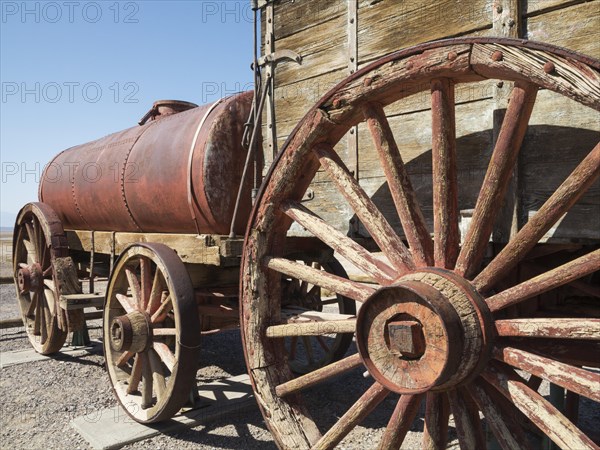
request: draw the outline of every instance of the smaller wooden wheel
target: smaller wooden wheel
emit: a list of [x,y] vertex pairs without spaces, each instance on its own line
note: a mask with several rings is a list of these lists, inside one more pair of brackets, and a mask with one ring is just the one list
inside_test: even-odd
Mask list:
[[135,244],[128,247],[119,257],[109,281],[104,312],[104,349],[110,381],[117,398],[128,414],[135,420],[142,423],[150,423],[168,419],[177,413],[189,398],[195,383],[200,337],[200,321],[191,281],[184,265],[173,250],[162,244]]
[[57,276],[57,266],[59,258],[67,257],[68,253],[67,241],[61,223],[56,214],[49,206],[41,203],[29,203],[21,209],[16,221],[13,238],[13,261],[14,277],[18,300],[26,332],[32,345],[37,352],[46,355],[59,351],[65,342],[68,332],[67,317],[64,311],[59,307],[60,289]]
[[[297,374],[305,374],[332,363],[342,358],[352,343],[352,333],[334,333],[326,335],[293,336],[285,339],[285,346],[291,370]],[[323,313],[335,318],[354,317],[356,313],[356,306],[353,300],[338,294],[325,295],[325,290],[318,286],[296,278],[286,277],[284,281],[284,298],[282,302],[285,309],[292,316],[298,313],[301,318],[303,314],[308,315],[306,321],[311,321],[310,311],[314,311],[322,315]],[[347,279],[348,275],[340,263],[336,259],[332,259],[322,264],[314,263],[306,265]]]

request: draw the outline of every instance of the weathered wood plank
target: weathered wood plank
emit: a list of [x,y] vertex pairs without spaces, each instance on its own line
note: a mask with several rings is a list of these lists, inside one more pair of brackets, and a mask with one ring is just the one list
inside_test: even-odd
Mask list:
[[484,29],[491,28],[491,3],[484,0],[477,0],[467,3],[456,0],[443,0],[432,2],[425,0],[393,1],[363,2],[359,5],[359,62],[363,63],[399,49],[427,41],[461,35]]
[[[527,21],[527,38],[538,41],[556,45],[580,52],[596,58],[600,58],[600,16],[599,12],[600,2],[592,1],[562,8],[542,14],[529,17]],[[526,2],[541,7],[551,2],[540,2]]]

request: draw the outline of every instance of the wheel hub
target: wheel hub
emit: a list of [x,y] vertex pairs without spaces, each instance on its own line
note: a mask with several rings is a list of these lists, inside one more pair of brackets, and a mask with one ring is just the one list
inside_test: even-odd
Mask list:
[[466,280],[449,271],[438,268],[410,274],[400,278],[393,285],[381,288],[362,305],[357,318],[357,345],[367,369],[374,378],[389,389],[401,393],[416,393],[428,390],[445,390],[460,384],[476,375],[489,358],[491,347],[491,315],[484,300]]
[[141,352],[147,349],[148,345],[152,342],[151,333],[150,317],[145,313],[138,311],[134,311],[128,314],[116,317],[112,321],[110,329],[110,343],[111,347],[114,351],[121,352],[129,351],[135,353]]
[[41,265],[37,263],[24,267],[20,268],[17,273],[17,282],[19,290],[21,294],[26,294],[31,291],[35,291],[39,289],[43,284],[43,275]]

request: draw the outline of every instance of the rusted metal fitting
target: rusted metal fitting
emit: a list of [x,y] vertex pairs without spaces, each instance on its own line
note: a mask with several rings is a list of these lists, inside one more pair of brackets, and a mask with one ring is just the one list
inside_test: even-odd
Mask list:
[[447,56],[447,59],[450,61],[455,61],[458,56],[456,52],[454,51],[450,51]]
[[20,294],[26,294],[30,292],[31,286],[31,273],[27,267],[22,267],[24,268],[20,268],[17,274],[17,282]]
[[492,60],[497,62],[503,60],[503,53],[500,51],[494,51],[491,56]]
[[336,107],[336,109],[342,106],[342,100],[338,98],[339,99],[334,99],[332,104],[335,109]]
[[390,350],[399,357],[416,358],[422,356],[425,351],[425,340],[421,325],[418,321],[412,320],[398,320],[387,323],[387,327],[389,338]]
[[555,65],[552,61],[548,61],[544,64],[543,68],[545,73],[550,74],[555,73],[556,69]]
[[368,77],[366,78],[365,78],[363,82],[363,86],[367,87],[371,85],[372,83],[372,78]]

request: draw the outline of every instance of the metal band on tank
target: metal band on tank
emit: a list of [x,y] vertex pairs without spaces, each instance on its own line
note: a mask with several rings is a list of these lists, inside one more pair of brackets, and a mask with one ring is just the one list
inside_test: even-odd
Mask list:
[[[212,104],[208,109],[200,121],[193,138],[189,155],[187,171],[187,183],[188,203],[193,221],[196,227],[198,234],[201,234],[199,224],[196,215],[196,211],[203,215],[193,190],[192,169],[193,157],[198,137],[203,126],[208,117],[216,107],[229,97],[224,97]],[[205,216],[204,220],[208,220]]]

